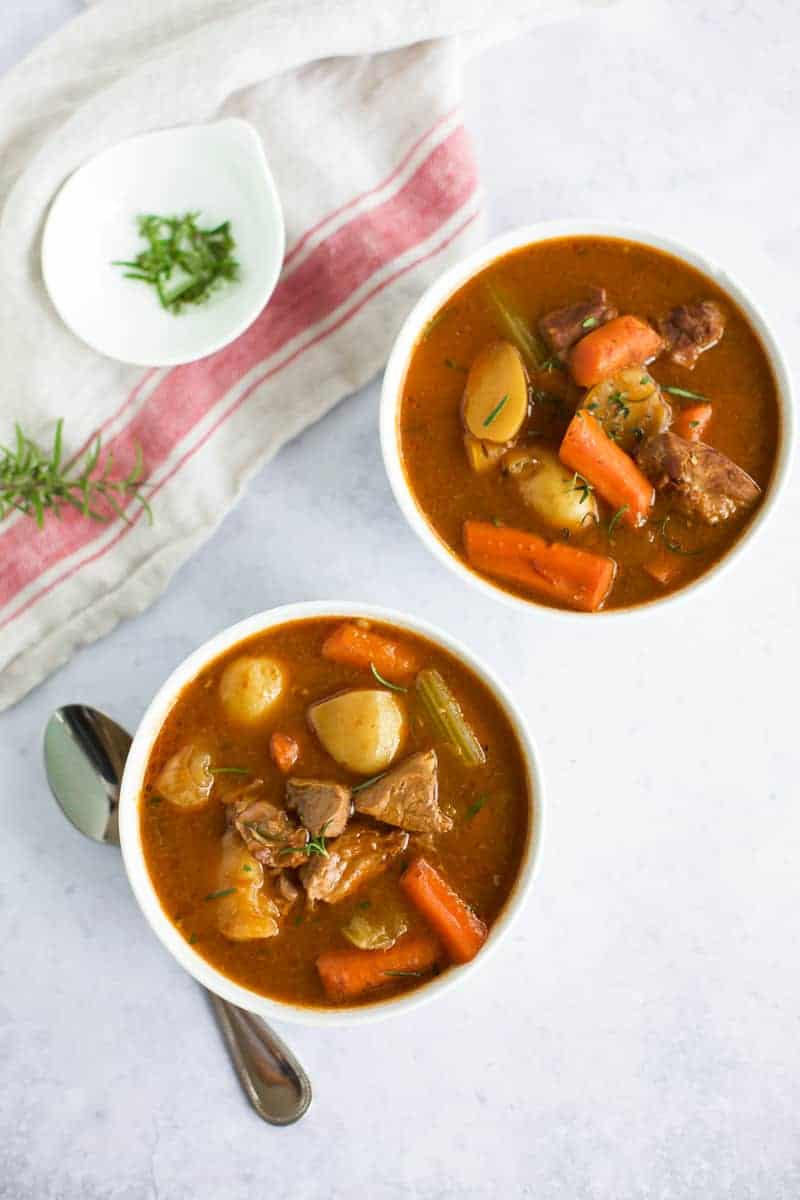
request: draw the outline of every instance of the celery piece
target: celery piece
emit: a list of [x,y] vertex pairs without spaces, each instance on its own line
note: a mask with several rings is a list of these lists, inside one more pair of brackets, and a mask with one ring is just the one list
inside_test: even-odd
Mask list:
[[541,368],[546,358],[543,346],[537,335],[531,330],[526,322],[508,303],[500,294],[494,285],[486,284],[487,294],[494,308],[496,316],[506,335],[521,353],[529,370],[536,371]]
[[486,758],[483,748],[465,719],[458,702],[439,672],[433,668],[427,668],[419,672],[416,678],[416,687],[426,715],[438,735],[452,745],[466,765],[472,766],[485,764]]

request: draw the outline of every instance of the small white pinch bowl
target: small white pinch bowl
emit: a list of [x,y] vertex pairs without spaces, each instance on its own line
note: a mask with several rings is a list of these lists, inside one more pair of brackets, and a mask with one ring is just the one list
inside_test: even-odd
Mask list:
[[[257,317],[275,289],[283,260],[285,233],[280,200],[257,132],[246,120],[231,119],[158,131],[130,138],[98,154],[73,173],[62,186],[50,208],[43,233],[41,257],[44,282],[56,310],[70,330],[97,352],[126,363],[147,366],[173,366],[205,357],[235,340]],[[187,306],[176,316],[162,307],[153,286],[124,277],[124,268],[112,265],[115,260],[132,260],[145,246],[136,226],[139,215],[179,216],[198,211],[200,227],[210,228],[229,220],[241,273],[237,282],[222,282],[205,303]]]

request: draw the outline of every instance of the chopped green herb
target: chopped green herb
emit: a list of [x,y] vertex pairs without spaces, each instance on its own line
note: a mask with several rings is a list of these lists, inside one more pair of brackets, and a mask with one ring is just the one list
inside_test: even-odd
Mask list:
[[488,797],[483,793],[467,810],[466,815],[467,819],[471,820],[483,809]]
[[609,396],[609,403],[614,405],[621,416],[626,418],[630,413],[630,409],[623,399],[623,393],[616,391]]
[[404,693],[408,692],[408,688],[392,683],[383,677],[372,662],[370,664],[371,671],[375,679],[381,684],[394,692]]
[[149,804],[158,804],[162,803],[163,798],[159,795],[151,795],[148,799]]
[[613,515],[609,523],[608,532],[609,541],[614,541],[614,532],[618,523],[630,506],[626,504],[618,509]]
[[653,382],[648,375],[645,375],[640,378],[640,385],[647,385]]
[[550,372],[554,370],[564,371],[565,369],[563,362],[555,355],[550,355],[541,363],[540,370],[544,372]]
[[594,489],[587,479],[576,471],[569,485],[564,491],[568,492],[576,491],[581,492],[580,504],[586,503]]
[[192,932],[188,940],[190,945],[194,945],[198,941],[198,937],[196,933]]
[[488,427],[497,417],[503,409],[508,401],[509,397],[507,392],[488,415],[482,423],[483,428]]
[[124,277],[146,282],[155,288],[162,307],[174,315],[179,314],[186,303],[203,304],[220,284],[237,280],[239,275],[239,265],[232,253],[236,246],[227,221],[211,229],[200,228],[197,223],[199,212],[188,212],[180,217],[165,217],[149,214],[138,217],[138,233],[149,245],[132,260],[115,260],[112,265],[129,268]]
[[504,522],[497,517],[492,517],[492,523],[495,527],[500,528],[504,526]]
[[701,401],[707,400],[706,396],[683,388],[672,386],[666,386],[662,389],[670,394],[689,399]]
[[252,870],[252,868],[250,864],[243,864],[241,869],[244,872],[250,873]]
[[247,775],[252,773],[249,769],[231,766],[233,767],[219,767],[210,769],[210,774],[224,774]]
[[397,977],[420,977],[423,973],[419,971],[388,970],[387,970],[382,973],[386,976]]
[[583,329],[590,329],[598,324],[598,318],[594,316],[587,316],[581,323]]
[[[50,511],[59,517],[65,504],[76,509],[84,516],[100,522],[107,522],[115,515],[132,524],[122,504],[131,498],[139,504],[152,525],[152,512],[141,490],[143,479],[143,462],[140,447],[136,444],[134,464],[126,476],[112,479],[113,455],[109,453],[99,473],[92,478],[100,456],[101,438],[97,434],[81,464],[62,466],[63,417],[56,424],[52,448],[47,454],[22,431],[19,424],[15,424],[15,444],[13,450],[0,445],[0,520],[13,510],[34,518],[39,529],[43,528],[45,512]],[[110,511],[99,508],[98,504],[106,506]]]
[[599,403],[595,401],[590,403],[586,406],[589,412],[593,412],[599,408]]
[[233,894],[237,889],[233,887],[223,889],[209,894],[204,897],[204,901],[211,901]]
[[704,552],[702,547],[692,550],[686,549],[670,539],[667,529],[668,523],[674,513],[668,512],[660,523],[659,530],[662,541],[668,550],[673,553],[683,556],[693,556]]
[[699,426],[700,422],[697,420],[693,420],[689,422],[689,424],[690,428],[694,428],[698,426]]
[[371,908],[371,902],[368,900],[363,900],[358,903],[356,907],[361,910],[365,910]]
[[303,914],[299,914],[294,921],[294,926],[300,926],[303,922],[304,919]]
[[298,849],[303,853],[309,856],[315,855],[328,858],[329,854],[326,845],[325,833],[330,823],[330,819],[323,824],[319,835],[315,838],[310,838],[302,847],[287,847],[288,853]]
[[354,793],[358,792],[383,778],[387,772],[383,772],[375,776],[369,778],[355,785],[351,788],[351,792]]

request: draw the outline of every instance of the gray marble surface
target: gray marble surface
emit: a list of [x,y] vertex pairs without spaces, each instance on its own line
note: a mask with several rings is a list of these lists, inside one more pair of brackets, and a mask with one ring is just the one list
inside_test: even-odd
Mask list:
[[[800,505],[791,488],[781,512],[725,585],[669,612],[623,625],[550,629],[535,615],[517,616],[462,588],[415,542],[392,501],[379,458],[373,385],[286,448],[154,608],[86,650],[2,719],[0,749],[0,1197],[9,1200],[247,1200],[256,1195],[307,1200],[520,1197],[603,1200],[794,1200],[800,1193],[800,966],[798,959],[797,651]],[[421,611],[479,649],[515,691],[533,726],[550,784],[550,823],[542,873],[522,921],[475,984],[416,1014],[357,1031],[284,1030],[314,1079],[315,1101],[306,1121],[291,1130],[271,1131],[253,1116],[238,1092],[201,992],[164,952],[139,915],[115,852],[87,844],[64,823],[49,800],[39,761],[42,725],[53,706],[78,699],[100,705],[131,727],[162,678],[199,640],[249,612],[294,598],[355,597]],[[705,0],[619,10],[575,25],[557,25],[486,53],[468,72],[467,108],[483,169],[493,230],[568,213],[627,219],[692,240],[729,264],[764,302],[797,369],[800,181],[797,157],[800,13],[793,0]],[[0,65],[6,66],[77,8],[77,0],[3,0]]]

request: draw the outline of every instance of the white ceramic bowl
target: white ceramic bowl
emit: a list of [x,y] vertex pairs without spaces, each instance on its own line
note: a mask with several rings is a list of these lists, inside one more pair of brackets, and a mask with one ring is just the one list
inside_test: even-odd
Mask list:
[[[146,710],[133,741],[123,776],[119,810],[119,830],[124,863],[134,894],[151,927],[175,959],[205,987],[241,1007],[267,1018],[312,1025],[358,1025],[391,1015],[408,1012],[462,983],[485,964],[519,912],[535,876],[542,844],[545,797],[543,781],[536,751],[524,721],[512,698],[488,668],[453,637],[415,618],[385,608],[348,602],[324,602],[290,604],[258,614],[221,632],[190,655],[169,677]],[[142,848],[139,817],[140,794],[148,758],[161,727],[181,690],[207,665],[231,647],[260,632],[297,620],[347,616],[381,621],[423,636],[458,657],[488,686],[505,711],[517,736],[529,776],[532,807],[528,839],[515,886],[502,912],[492,926],[487,943],[471,963],[451,968],[412,993],[362,1006],[331,1008],[309,1008],[268,998],[237,983],[215,969],[184,940],[165,913],[149,875]]]
[[[698,252],[668,238],[633,227],[590,219],[566,219],[535,224],[503,234],[455,265],[430,286],[408,315],[397,337],[385,370],[381,396],[380,433],[385,466],[394,495],[411,527],[435,557],[472,586],[514,608],[564,621],[630,618],[632,614],[643,615],[684,599],[716,579],[741,557],[776,506],[789,473],[794,439],[794,419],[788,368],[773,332],[748,292],[727,271]],[[468,568],[438,535],[413,497],[402,465],[397,427],[398,413],[408,365],[415,346],[428,322],[456,291],[481,270],[508,253],[533,244],[558,238],[584,236],[611,237],[640,243],[668,253],[707,275],[738,304],[759,336],[775,377],[781,421],[780,441],[773,475],[761,506],[747,529],[722,558],[697,579],[679,590],[645,604],[595,613],[584,613],[554,608],[513,594]]]
[[[238,337],[262,311],[277,283],[283,259],[285,236],[280,200],[257,131],[246,120],[231,118],[211,123],[156,131],[122,141],[92,158],[69,177],[52,203],[43,234],[41,256],[45,284],[57,311],[67,326],[94,350],[127,363],[149,366],[166,366],[190,362],[215,352]],[[189,305],[177,316],[161,308],[154,287],[126,278],[115,260],[134,258],[145,245],[137,233],[136,217],[149,213],[164,216],[182,215],[195,210],[204,229],[230,219],[241,274],[237,281],[219,286],[203,304]]]

